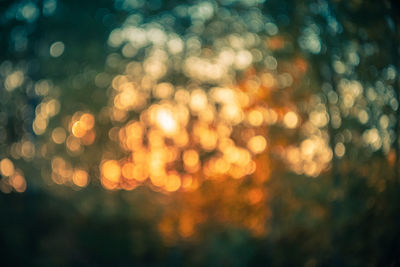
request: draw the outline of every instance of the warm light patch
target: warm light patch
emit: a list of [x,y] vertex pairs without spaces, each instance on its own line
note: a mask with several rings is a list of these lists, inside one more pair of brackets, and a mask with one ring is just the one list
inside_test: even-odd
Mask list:
[[340,142],[341,143],[337,143],[335,146],[335,147],[334,151],[336,156],[340,158],[344,156],[346,150],[344,144]]
[[207,100],[207,96],[204,92],[203,90],[197,89],[198,90],[194,90],[191,95],[190,106],[193,111],[199,111],[203,110],[206,106],[208,101]]
[[124,164],[123,163],[122,170],[122,175],[127,179],[133,179],[134,177],[134,171],[135,165],[132,163],[128,162]]
[[25,178],[20,174],[16,174],[16,175],[12,177],[10,183],[14,188],[17,192],[21,193],[25,191],[27,186]]
[[95,131],[93,129],[86,132],[85,137],[84,135],[81,139],[81,142],[82,144],[87,146],[92,144],[94,141],[96,137]]
[[15,170],[14,165],[11,160],[7,159],[9,158],[5,158],[0,161],[0,170],[2,175],[5,176],[11,176],[13,175]]
[[83,128],[83,123],[79,122],[81,121],[77,121],[73,124],[72,128],[72,132],[74,136],[79,138],[83,137],[86,133],[86,131],[84,127]]
[[78,154],[78,153],[82,152],[82,149],[80,139],[77,138],[73,136],[69,136],[66,141],[66,145],[69,151],[73,152]]
[[194,150],[188,150],[183,153],[183,158],[184,164],[188,166],[188,167],[192,167],[198,164],[199,160],[199,158],[198,153]]
[[257,154],[263,152],[266,148],[267,144],[266,140],[263,136],[259,135],[251,138],[248,142],[248,147],[253,153]]
[[121,170],[120,166],[118,162],[114,160],[108,160],[102,164],[101,169],[102,175],[107,179],[112,182],[118,182],[120,178],[121,174]]
[[25,141],[22,143],[21,150],[21,154],[24,158],[28,160],[33,158],[35,155],[35,147],[33,143],[29,141]]
[[259,126],[263,123],[264,117],[263,119],[263,114],[258,110],[253,110],[249,112],[247,118],[248,122],[253,126]]
[[262,193],[261,189],[252,189],[248,194],[249,203],[253,205],[258,203],[262,200],[263,196],[263,191]]
[[191,236],[194,232],[194,221],[192,217],[188,214],[182,215],[179,221],[179,233],[181,236],[186,238]]
[[74,136],[78,138],[83,138],[86,140],[82,143],[90,144],[93,142],[95,134],[94,133],[94,129],[93,129],[95,122],[94,116],[90,113],[86,113],[82,114],[81,112],[76,112],[73,116],[71,121],[72,125],[71,127],[71,131]]
[[86,187],[88,183],[88,175],[86,171],[81,169],[75,169],[73,173],[72,180],[74,184],[80,187]]
[[147,168],[147,166],[139,165],[135,165],[133,171],[133,175],[134,179],[140,182],[146,180],[149,174]]
[[175,173],[168,175],[165,185],[165,189],[170,192],[176,191],[180,188],[181,184],[181,181],[179,175]]
[[65,141],[66,137],[66,131],[61,127],[57,127],[59,128],[55,128],[52,132],[52,138],[53,142],[57,144],[61,144]]
[[89,113],[86,113],[82,115],[79,121],[81,122],[81,127],[87,131],[88,130],[92,129],[94,126],[95,120],[93,115]]
[[287,112],[284,117],[283,120],[284,123],[287,128],[295,128],[297,126],[298,122],[298,117],[296,113],[291,111],[289,112]]
[[172,134],[176,132],[177,128],[177,123],[174,118],[170,110],[163,109],[159,109],[156,114],[156,121],[161,130],[165,132],[167,134]]

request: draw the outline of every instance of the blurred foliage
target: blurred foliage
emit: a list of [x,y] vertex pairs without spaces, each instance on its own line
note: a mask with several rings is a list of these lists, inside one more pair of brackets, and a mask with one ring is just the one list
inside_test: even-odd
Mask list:
[[400,266],[399,101],[399,6],[396,1],[340,0],[220,0],[198,1],[125,0],[105,1],[16,0],[0,2],[0,117],[0,255],[4,265],[33,266],[107,265],[170,266]]

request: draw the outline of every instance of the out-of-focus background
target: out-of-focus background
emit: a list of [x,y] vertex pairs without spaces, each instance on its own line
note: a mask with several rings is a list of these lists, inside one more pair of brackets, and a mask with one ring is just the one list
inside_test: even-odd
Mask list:
[[399,68],[400,64],[399,7],[396,1],[342,0],[192,0],[188,1],[136,0],[83,1],[71,0],[2,0],[0,8],[0,265],[9,266],[400,266],[400,188],[399,133],[400,109]]

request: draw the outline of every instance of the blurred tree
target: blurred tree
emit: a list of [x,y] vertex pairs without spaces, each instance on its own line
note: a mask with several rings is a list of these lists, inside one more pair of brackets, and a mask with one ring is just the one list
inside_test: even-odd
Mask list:
[[287,1],[231,0],[207,1],[86,1],[4,1],[0,10],[0,191],[1,225],[0,240],[2,260],[10,265],[131,265],[134,261],[137,265],[286,266],[396,266],[400,264],[399,197],[399,37],[398,4],[394,2],[322,0]]

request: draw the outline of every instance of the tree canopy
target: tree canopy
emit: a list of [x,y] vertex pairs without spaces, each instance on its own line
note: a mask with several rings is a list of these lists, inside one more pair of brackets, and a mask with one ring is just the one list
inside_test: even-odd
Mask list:
[[342,0],[204,0],[200,1],[124,0],[104,1],[17,0],[2,2],[0,9],[0,241],[2,261],[7,265],[68,266],[72,265],[209,266],[400,266],[400,226],[399,127],[400,114],[399,63],[399,6],[396,1]]

